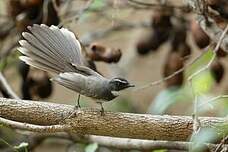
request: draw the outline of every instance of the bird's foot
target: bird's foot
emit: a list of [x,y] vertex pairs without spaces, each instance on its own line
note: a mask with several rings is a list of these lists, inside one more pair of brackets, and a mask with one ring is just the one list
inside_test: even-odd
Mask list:
[[100,113],[101,111],[101,116],[104,116],[105,114],[104,108],[103,107],[102,102],[97,102],[100,104],[101,108]]
[[105,116],[105,112],[102,110],[100,110],[101,114],[101,116]]

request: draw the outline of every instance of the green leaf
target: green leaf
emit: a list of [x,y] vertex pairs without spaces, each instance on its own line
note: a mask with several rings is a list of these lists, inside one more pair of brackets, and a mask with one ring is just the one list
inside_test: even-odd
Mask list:
[[[185,89],[181,87],[170,87],[160,92],[159,95],[158,95],[150,106],[148,112],[154,114],[161,114],[165,112],[169,107],[179,101],[184,101],[186,100],[186,96]],[[184,97],[185,99],[182,98]]]
[[201,68],[208,64],[208,63],[211,59],[212,58],[214,53],[213,52],[212,50],[208,50],[206,53],[193,64],[188,68],[186,73],[187,75],[188,76],[199,70]]
[[6,59],[2,59],[0,63],[0,71],[3,71],[5,68],[7,64],[7,60]]
[[15,149],[25,152],[28,152],[28,148],[29,144],[25,142],[20,143],[18,146],[14,146]]
[[98,144],[97,143],[93,143],[88,145],[85,147],[85,152],[95,152],[98,148]]
[[192,135],[191,141],[193,142],[190,148],[190,151],[193,152],[199,152],[204,151],[206,147],[205,148],[205,143],[211,143],[217,139],[218,135],[215,129],[211,128],[205,128],[201,129],[198,133],[193,136]]
[[165,149],[161,149],[159,150],[154,150],[151,152],[169,152]]
[[209,92],[214,85],[215,82],[213,77],[210,71],[209,70],[205,70],[207,71],[204,71],[199,74],[192,79],[192,86],[195,93],[195,94],[199,95],[204,94]]
[[90,8],[95,9],[100,9],[105,6],[105,4],[104,0],[95,0],[90,6]]

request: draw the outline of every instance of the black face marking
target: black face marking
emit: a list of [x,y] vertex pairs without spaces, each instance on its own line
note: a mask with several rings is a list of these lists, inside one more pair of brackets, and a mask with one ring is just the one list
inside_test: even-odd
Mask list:
[[115,78],[110,81],[110,86],[112,91],[119,91],[125,89],[129,87],[133,87],[133,85],[129,85],[131,84],[126,80],[122,78]]

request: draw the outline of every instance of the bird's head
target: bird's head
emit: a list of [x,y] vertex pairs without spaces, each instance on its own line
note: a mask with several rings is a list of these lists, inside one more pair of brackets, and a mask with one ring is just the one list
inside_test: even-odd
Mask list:
[[134,87],[134,85],[130,84],[126,79],[120,78],[113,78],[109,83],[111,90],[112,91],[120,91],[130,87]]

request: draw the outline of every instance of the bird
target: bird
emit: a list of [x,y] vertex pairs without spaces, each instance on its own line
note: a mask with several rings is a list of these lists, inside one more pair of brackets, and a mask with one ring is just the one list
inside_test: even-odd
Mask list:
[[22,33],[23,39],[19,40],[19,44],[18,51],[24,55],[19,56],[19,59],[23,61],[29,65],[47,72],[51,72],[55,74],[50,80],[53,81],[61,85],[78,93],[78,98],[76,108],[80,108],[80,95],[84,95],[93,99],[101,106],[101,114],[104,114],[104,109],[102,103],[113,100],[120,95],[120,91],[135,86],[127,80],[123,78],[117,77],[111,78],[107,78],[95,71],[85,65],[85,58],[83,57],[81,45],[79,41],[76,37],[74,33],[67,29],[62,27],[60,28],[54,25],[48,26],[44,24],[35,24],[27,27],[28,31]]

